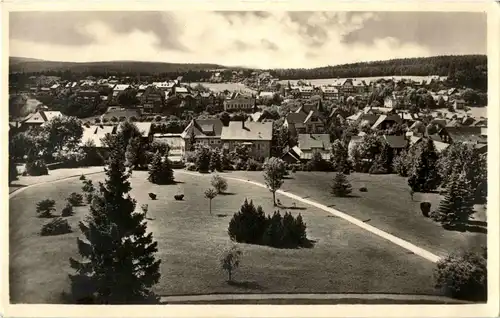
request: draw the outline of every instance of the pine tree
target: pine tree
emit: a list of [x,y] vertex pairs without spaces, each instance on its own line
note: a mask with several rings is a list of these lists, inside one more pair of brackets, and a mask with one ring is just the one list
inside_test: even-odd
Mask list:
[[428,139],[422,143],[417,151],[415,158],[415,161],[409,175],[408,184],[413,191],[418,192],[427,192],[435,189],[439,186],[440,180],[438,169],[438,161],[439,157],[437,153],[432,139]]
[[275,247],[282,247],[282,239],[283,229],[282,218],[279,212],[274,212],[273,216],[267,218],[267,223],[268,225],[263,235],[263,239],[262,240],[264,245]]
[[455,173],[447,188],[446,194],[443,200],[441,201],[437,212],[433,218],[440,222],[445,226],[460,226],[465,224],[473,213],[473,204],[471,194],[469,191],[469,183],[464,172],[459,174]]
[[213,149],[211,152],[210,157],[209,170],[213,171],[217,171],[221,172],[223,171],[222,164],[222,156],[221,152],[217,149]]
[[348,158],[348,151],[344,144],[338,139],[333,142],[332,147],[332,152],[331,157],[332,167],[334,171],[341,172],[349,174],[351,169],[351,164]]
[[352,191],[351,185],[344,174],[339,172],[335,176],[333,180],[333,183],[331,187],[331,192],[334,196],[341,197],[345,197],[349,195]]
[[100,192],[94,196],[88,218],[79,224],[85,239],[77,239],[78,250],[83,260],[79,261],[70,257],[70,265],[76,271],[76,275],[70,275],[72,300],[81,303],[108,304],[136,304],[154,302],[158,299],[151,290],[160,278],[159,266],[161,261],[155,259],[155,254],[158,250],[152,234],[146,232],[147,226],[143,213],[135,212],[136,201],[130,197],[129,193],[131,189],[129,179],[124,163],[124,155],[122,149],[112,149],[106,172],[106,181],[99,184]]
[[245,200],[238,213],[235,213],[229,224],[228,233],[231,239],[237,242],[252,244],[258,244],[262,241],[262,236],[266,228],[266,218],[264,212],[259,205],[256,209],[252,201]]
[[166,184],[170,184],[174,183],[174,176],[171,164],[168,158],[163,159],[159,151],[154,155],[149,172],[148,180],[152,183],[162,185]]

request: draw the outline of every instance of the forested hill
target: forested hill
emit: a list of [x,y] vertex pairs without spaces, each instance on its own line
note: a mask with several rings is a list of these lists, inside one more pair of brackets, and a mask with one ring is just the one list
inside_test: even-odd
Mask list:
[[9,57],[10,73],[56,73],[65,72],[89,74],[107,72],[110,74],[118,74],[149,75],[163,73],[195,71],[224,68],[223,66],[212,64],[171,63],[155,62],[125,61],[84,62],[64,62],[30,59],[15,57]]
[[486,55],[458,55],[456,56],[440,56],[421,58],[410,58],[346,64],[308,69],[273,69],[268,71],[275,76],[283,80],[290,79],[308,79],[361,77],[384,76],[392,76],[396,75],[405,76],[424,76],[433,75],[448,76],[454,78],[458,83],[472,87],[486,89],[487,77],[487,59]]

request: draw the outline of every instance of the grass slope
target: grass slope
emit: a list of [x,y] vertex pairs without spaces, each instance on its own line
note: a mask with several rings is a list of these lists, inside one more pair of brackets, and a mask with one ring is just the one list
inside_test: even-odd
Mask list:
[[[453,251],[470,248],[479,250],[482,245],[486,245],[486,217],[484,209],[480,206],[476,206],[476,213],[471,225],[473,231],[464,233],[444,230],[440,225],[428,218],[423,217],[420,211],[420,202],[425,201],[431,202],[433,210],[437,209],[441,198],[440,194],[426,194],[416,193],[412,202],[406,179],[395,175],[374,175],[355,173],[348,176],[353,189],[353,197],[345,198],[333,197],[330,193],[330,185],[335,173],[317,172],[297,172],[290,175],[291,179],[285,180],[282,189],[332,207],[348,214],[361,220],[365,220],[373,226],[397,236],[438,255],[443,256]],[[229,175],[236,177],[240,177],[264,183],[262,172],[250,172],[236,171]],[[360,187],[367,187],[368,192],[359,192]]]
[[[229,194],[217,197],[212,201],[213,215],[209,214],[207,201],[203,196],[203,191],[209,187],[210,176],[192,176],[176,172],[176,179],[182,183],[168,186],[153,185],[146,181],[146,172],[135,172],[132,177],[132,195],[138,202],[138,210],[143,203],[149,204],[148,225],[159,245],[158,257],[162,260],[161,271],[162,277],[155,290],[161,295],[205,294],[214,293],[397,293],[410,294],[437,294],[433,287],[432,274],[434,264],[340,219],[331,216],[323,211],[297,203],[298,209],[291,211],[295,214],[300,212],[308,226],[308,237],[316,241],[315,247],[308,249],[280,250],[267,247],[242,244],[243,258],[242,268],[235,275],[236,284],[230,285],[226,284],[226,276],[219,268],[219,251],[232,243],[228,239],[227,228],[230,218],[239,208],[245,197],[252,199],[268,213],[273,212],[271,195],[267,190],[234,181],[229,182]],[[41,227],[48,220],[35,218],[35,203],[44,198],[51,198],[57,201],[57,214],[62,208],[66,197],[73,191],[80,191],[81,181],[77,178],[55,183],[41,185],[27,189],[10,200],[10,294],[12,303],[58,303],[60,292],[68,288],[69,257],[77,255],[76,238],[80,234],[76,228],[77,223],[85,216],[88,206],[76,208],[77,214],[68,219],[76,232],[62,236],[40,237],[38,233]],[[173,194],[185,193],[185,201],[174,201]],[[152,201],[148,196],[149,191],[158,194],[158,200]],[[285,206],[292,206],[292,199],[280,198]],[[104,178],[101,174],[89,177],[95,182]]]

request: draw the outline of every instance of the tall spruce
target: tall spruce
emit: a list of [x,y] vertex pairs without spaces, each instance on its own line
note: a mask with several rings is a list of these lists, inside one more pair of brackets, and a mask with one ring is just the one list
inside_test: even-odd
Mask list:
[[153,158],[151,165],[149,169],[149,173],[148,180],[152,183],[161,185],[174,183],[174,176],[172,167],[167,154],[165,154],[164,160],[163,157],[159,151],[157,151]]
[[331,192],[334,196],[341,197],[345,197],[349,195],[352,191],[351,185],[350,184],[346,177],[343,173],[339,172],[340,173],[336,173],[331,186]]
[[446,226],[463,226],[469,219],[473,212],[473,206],[472,197],[469,188],[469,182],[466,177],[465,172],[454,173],[448,185],[444,199],[440,203],[438,210],[434,214],[433,218]]
[[85,239],[77,239],[78,250],[81,256],[81,260],[70,259],[70,265],[77,273],[70,276],[71,284],[71,301],[78,303],[111,304],[137,304],[154,302],[158,300],[151,289],[159,281],[160,275],[159,269],[161,260],[156,260],[157,244],[153,239],[153,233],[147,233],[147,224],[142,213],[135,211],[136,201],[129,196],[130,187],[129,174],[126,170],[124,163],[125,159],[123,149],[112,149],[108,163],[105,182],[99,184],[99,191],[94,197],[90,208],[90,212],[85,221],[78,223]]
[[332,146],[331,155],[332,168],[334,171],[346,173],[346,174],[350,173],[351,168],[351,164],[348,158],[348,150],[344,143],[338,139],[333,142]]
[[438,161],[439,157],[435,148],[433,141],[429,138],[420,144],[416,154],[414,163],[409,175],[408,184],[413,191],[418,192],[427,192],[436,189],[440,183],[440,178],[438,168]]

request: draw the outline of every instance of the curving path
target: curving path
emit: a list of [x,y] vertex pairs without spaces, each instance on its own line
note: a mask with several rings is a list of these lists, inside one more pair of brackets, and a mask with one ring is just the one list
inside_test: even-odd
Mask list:
[[[321,209],[333,215],[341,218],[370,232],[395,244],[405,249],[430,261],[435,263],[439,261],[440,257],[426,250],[400,238],[379,229],[345,213],[311,200],[303,198],[295,194],[278,189],[277,193],[290,198]],[[263,184],[258,182],[232,177],[226,177],[226,179],[250,184],[264,188],[268,188]],[[206,176],[202,174],[180,170],[175,170],[178,172],[195,176]]]

